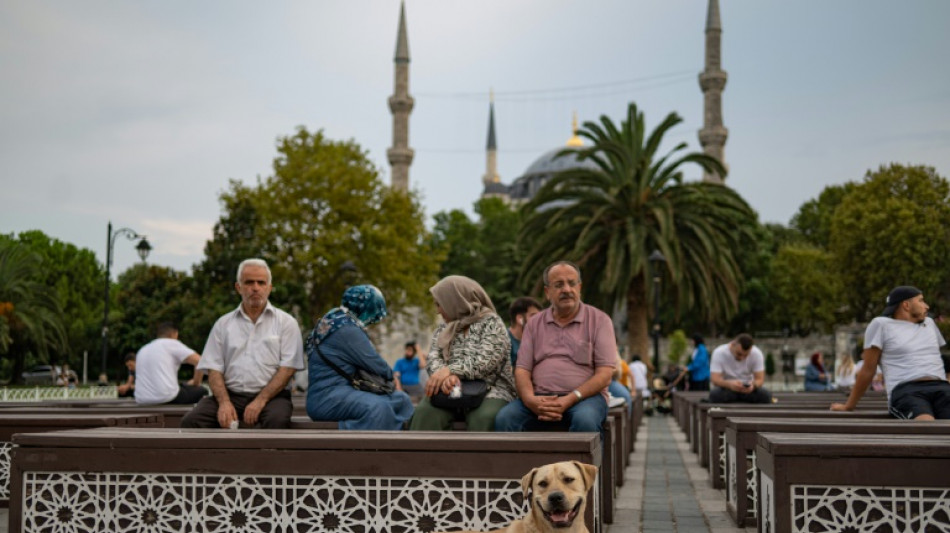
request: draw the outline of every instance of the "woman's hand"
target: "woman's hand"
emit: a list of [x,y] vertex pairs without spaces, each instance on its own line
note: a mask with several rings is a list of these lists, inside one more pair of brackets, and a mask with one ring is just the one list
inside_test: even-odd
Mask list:
[[[452,374],[448,367],[442,367],[433,374],[430,375],[426,385],[425,395],[430,397],[441,391],[447,393],[449,393],[456,383],[458,383],[458,377]],[[452,382],[450,383],[446,389],[446,384]]]

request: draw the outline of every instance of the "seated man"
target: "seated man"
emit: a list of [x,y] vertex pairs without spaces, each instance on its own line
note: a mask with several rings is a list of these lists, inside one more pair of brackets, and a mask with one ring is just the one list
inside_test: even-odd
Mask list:
[[[128,352],[124,358],[124,364],[128,371],[127,381],[117,387],[118,397],[134,397],[135,393],[136,361],[136,352]],[[100,387],[104,383],[108,386],[108,379],[104,373],[100,375],[99,382]]]
[[157,327],[157,338],[140,349],[135,358],[137,373],[137,388],[135,396],[136,404],[194,404],[208,394],[207,388],[200,386],[205,372],[196,369],[191,384],[179,384],[178,373],[182,363],[197,366],[200,360],[199,354],[178,340],[178,329],[171,322],[164,322]]
[[265,261],[258,259],[248,259],[239,264],[235,288],[242,298],[240,307],[220,317],[212,329],[197,368],[208,372],[210,385],[213,396],[205,397],[180,421],[181,428],[222,428],[237,427],[240,420],[247,426],[269,428],[289,428],[293,407],[288,384],[296,371],[303,369],[303,342],[298,323],[292,316],[270,304],[268,298],[272,288],[270,270]]
[[754,403],[772,403],[771,393],[763,387],[765,374],[763,353],[754,345],[754,341],[751,335],[743,333],[730,342],[719,346],[712,353],[710,366],[711,382],[714,387],[709,396],[709,401],[713,403],[731,403],[735,402]]
[[896,418],[921,420],[950,419],[950,378],[941,360],[940,347],[946,343],[935,323],[926,313],[929,309],[920,290],[910,286],[900,286],[889,292],[883,314],[873,319],[867,327],[862,355],[863,366],[856,372],[854,385],[846,403],[835,403],[830,406],[833,411],[849,411],[854,409],[871,382],[879,365],[883,371],[890,413]]
[[607,413],[607,392],[617,361],[617,348],[611,318],[601,311],[580,301],[581,279],[579,268],[571,262],[559,261],[548,267],[543,276],[546,297],[553,305],[529,320],[523,334],[515,372],[515,382],[520,399],[515,399],[499,411],[495,419],[495,431],[517,431],[546,430],[559,425],[578,432],[601,432]]

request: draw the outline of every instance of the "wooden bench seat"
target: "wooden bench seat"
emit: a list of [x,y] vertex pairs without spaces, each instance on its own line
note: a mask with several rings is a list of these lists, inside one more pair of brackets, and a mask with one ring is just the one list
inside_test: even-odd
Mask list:
[[837,433],[851,435],[853,441],[859,441],[868,434],[913,435],[937,435],[950,436],[950,421],[938,421],[923,423],[892,419],[789,418],[729,417],[726,423],[727,461],[727,479],[726,486],[728,511],[739,527],[755,525],[758,494],[755,447],[759,433]]
[[706,460],[701,462],[710,472],[710,482],[713,488],[721,489],[726,487],[726,427],[728,418],[750,416],[758,417],[823,419],[844,420],[854,418],[863,419],[892,420],[886,409],[873,408],[869,405],[861,409],[850,412],[842,412],[830,411],[825,405],[818,408],[790,408],[786,403],[783,408],[759,409],[754,408],[744,409],[740,407],[717,407],[706,412],[708,435],[704,440],[703,454]]
[[17,413],[13,414],[0,411],[0,508],[7,507],[9,502],[11,461],[13,450],[13,436],[18,433],[26,433],[47,432],[80,428],[131,426],[144,427],[162,427],[162,416],[154,414],[135,414],[131,413],[122,415],[104,414],[81,414],[41,413],[35,414]]
[[799,433],[760,433],[757,438],[756,457],[759,478],[758,487],[759,531],[770,533],[785,533],[793,531],[922,532],[950,530],[950,440],[944,436],[896,435],[859,435]]
[[[273,530],[367,529],[381,533],[401,531],[486,530],[499,527],[526,513],[519,480],[533,467],[569,459],[602,466],[600,438],[594,433],[497,433],[326,431],[133,429],[110,428],[40,434],[24,432],[13,437],[18,446],[12,465],[10,532],[53,528],[57,520],[71,522],[57,526],[87,531],[115,531],[143,521],[155,529],[185,530],[194,521],[210,529],[261,529],[254,524],[266,524]],[[594,485],[585,520],[592,533],[601,532],[599,484]]]

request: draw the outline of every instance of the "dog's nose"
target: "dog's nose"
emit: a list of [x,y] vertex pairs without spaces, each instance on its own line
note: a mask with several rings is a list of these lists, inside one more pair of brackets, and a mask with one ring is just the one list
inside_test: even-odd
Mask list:
[[561,491],[557,491],[552,493],[548,496],[549,502],[553,505],[560,505],[564,503],[565,499],[564,495]]

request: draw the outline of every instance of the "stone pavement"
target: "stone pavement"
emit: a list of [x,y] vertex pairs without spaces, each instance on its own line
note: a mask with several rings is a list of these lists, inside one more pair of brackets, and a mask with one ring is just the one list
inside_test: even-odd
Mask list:
[[690,451],[684,435],[671,416],[657,415],[645,418],[637,436],[636,448],[625,474],[625,482],[618,496],[614,523],[609,526],[607,533],[752,533],[756,528],[738,528],[727,514],[725,492],[710,487],[707,471],[698,464],[698,456]]

